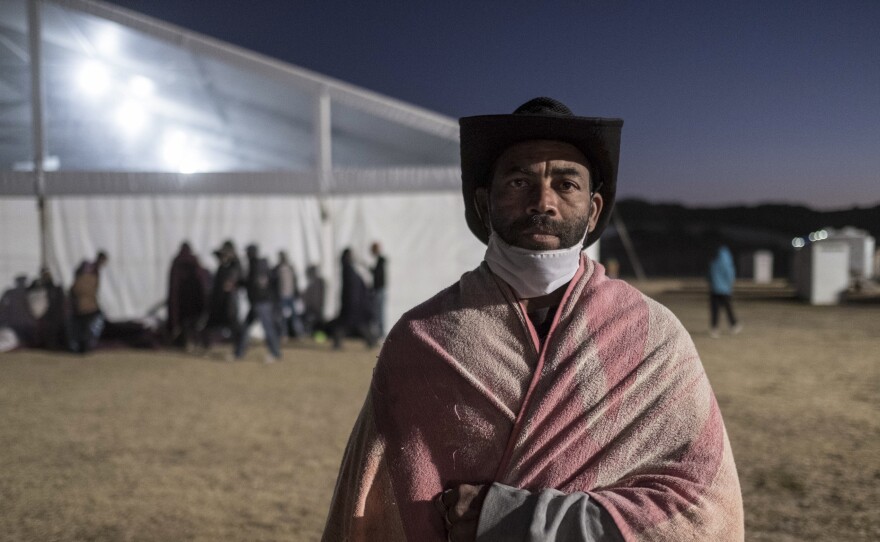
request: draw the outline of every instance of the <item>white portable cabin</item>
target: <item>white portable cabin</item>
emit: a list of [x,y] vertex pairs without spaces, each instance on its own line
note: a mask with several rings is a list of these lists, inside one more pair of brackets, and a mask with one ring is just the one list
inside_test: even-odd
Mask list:
[[751,278],[756,284],[767,284],[773,281],[773,253],[768,250],[759,250],[752,253],[743,254],[739,259],[739,273],[742,278]]
[[850,259],[850,245],[845,242],[826,240],[811,243],[795,252],[794,280],[797,293],[799,297],[814,305],[830,305],[839,303],[842,296],[848,288],[850,283],[849,263]]
[[853,227],[845,227],[840,229],[830,228],[824,228],[827,233],[827,240],[845,242],[850,246],[850,255],[849,268],[853,278],[870,279],[875,276],[873,262],[873,256],[875,251],[876,243],[875,239],[867,232]]

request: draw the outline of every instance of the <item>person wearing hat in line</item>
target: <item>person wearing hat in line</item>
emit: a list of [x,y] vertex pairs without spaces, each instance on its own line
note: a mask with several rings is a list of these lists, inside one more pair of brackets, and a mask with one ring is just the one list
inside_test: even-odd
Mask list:
[[219,331],[228,334],[234,344],[238,343],[241,332],[239,317],[238,284],[242,279],[242,270],[240,261],[236,253],[235,245],[231,240],[227,240],[213,254],[217,260],[217,266],[212,283],[207,318],[202,330],[202,339],[204,347],[207,353],[212,345],[215,333]]
[[463,193],[468,227],[487,247],[483,263],[450,287],[405,314],[390,331],[381,351],[366,400],[347,445],[324,533],[324,540],[492,541],[497,540],[652,540],[743,540],[742,497],[731,450],[718,406],[689,334],[671,312],[622,281],[607,278],[602,266],[581,251],[600,237],[614,204],[622,119],[576,117],[564,104],[549,98],[535,98],[511,113],[460,119]]

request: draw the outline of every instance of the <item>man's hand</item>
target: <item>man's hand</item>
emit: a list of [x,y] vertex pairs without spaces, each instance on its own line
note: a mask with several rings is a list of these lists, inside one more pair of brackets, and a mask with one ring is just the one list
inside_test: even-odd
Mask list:
[[442,492],[434,501],[442,517],[448,533],[448,541],[453,542],[472,542],[476,538],[478,522],[483,502],[489,489],[489,485],[478,485],[462,484]]

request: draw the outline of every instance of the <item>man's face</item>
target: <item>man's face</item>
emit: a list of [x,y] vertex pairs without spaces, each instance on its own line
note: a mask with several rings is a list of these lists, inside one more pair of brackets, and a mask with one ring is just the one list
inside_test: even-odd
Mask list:
[[571,247],[580,243],[588,227],[593,228],[601,211],[602,199],[599,194],[590,195],[590,177],[586,157],[573,145],[559,141],[537,140],[519,143],[508,148],[500,155],[495,164],[490,190],[477,189],[477,200],[484,215],[488,214],[493,229],[507,244],[533,250],[552,250]]

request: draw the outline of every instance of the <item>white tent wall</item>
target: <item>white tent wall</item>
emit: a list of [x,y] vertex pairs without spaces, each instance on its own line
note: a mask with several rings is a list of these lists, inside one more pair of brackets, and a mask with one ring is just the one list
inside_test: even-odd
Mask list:
[[[111,258],[102,276],[101,303],[109,319],[140,318],[166,297],[168,268],[182,241],[188,240],[206,268],[214,269],[213,250],[229,237],[235,241],[241,253],[246,244],[256,242],[274,264],[278,250],[286,250],[304,284],[304,266],[322,261],[321,209],[316,196],[166,196],[92,197],[62,197],[50,199],[52,269],[68,287],[74,269],[82,259],[92,259],[98,250],[106,250]],[[484,248],[467,229],[460,194],[451,192],[422,193],[339,196],[326,200],[327,217],[333,229],[332,246],[326,249],[336,256],[328,267],[327,317],[338,311],[338,255],[344,247],[351,247],[365,267],[372,264],[368,246],[375,240],[381,243],[388,258],[389,292],[386,323],[388,327],[405,311],[456,281],[461,274],[480,263]]]
[[481,261],[486,248],[468,230],[464,217],[464,206],[459,192],[437,192],[413,194],[393,194],[339,197],[331,200],[332,216],[335,228],[336,255],[347,246],[351,247],[357,259],[368,266],[374,262],[368,252],[371,244],[375,240],[381,244],[388,261],[388,302],[385,325],[387,330],[406,311],[457,281],[463,273],[476,267]]
[[39,224],[36,203],[33,198],[17,197],[0,198],[0,291],[5,290],[13,284],[14,277],[24,274],[31,280],[35,277],[39,269],[40,248]]
[[166,298],[168,268],[182,241],[188,240],[204,266],[213,270],[216,263],[211,253],[226,239],[233,239],[241,251],[249,242],[259,242],[264,253],[274,261],[277,249],[285,249],[294,262],[315,261],[320,260],[319,210],[316,199],[309,197],[201,196],[188,197],[170,196],[105,197],[91,196],[87,198],[54,198],[50,200],[52,269],[62,274],[64,285],[69,285],[75,268],[82,259],[93,259],[98,250],[106,250],[111,258],[102,276],[101,301],[105,313],[112,319],[141,317]]

